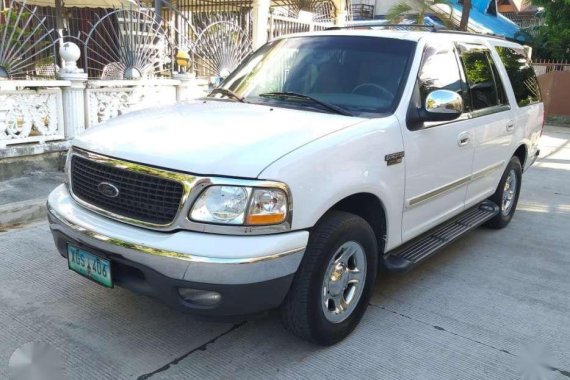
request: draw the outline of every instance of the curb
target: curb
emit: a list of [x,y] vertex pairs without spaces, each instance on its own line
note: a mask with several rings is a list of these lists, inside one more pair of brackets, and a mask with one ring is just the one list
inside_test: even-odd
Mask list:
[[28,223],[42,219],[47,217],[46,198],[37,198],[39,199],[26,200],[26,201],[11,203],[4,205],[0,205],[0,229],[22,224]]

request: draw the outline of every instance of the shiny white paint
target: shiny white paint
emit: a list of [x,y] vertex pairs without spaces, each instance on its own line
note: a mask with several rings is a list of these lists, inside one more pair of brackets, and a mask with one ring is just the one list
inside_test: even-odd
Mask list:
[[385,118],[368,120],[357,125],[329,135],[297,149],[266,168],[259,176],[263,179],[278,179],[288,184],[291,190],[294,204],[293,219],[293,229],[302,229],[311,227],[335,204],[346,197],[360,193],[369,193],[375,195],[382,202],[387,219],[387,231],[386,246],[389,250],[401,242],[401,223],[404,187],[404,164],[388,166],[385,160],[385,154],[403,151],[401,131],[397,118],[392,116]]
[[365,120],[338,115],[225,101],[214,100],[178,104],[173,106],[147,109],[122,116],[89,130],[74,141],[72,145],[94,152],[136,162],[203,175],[219,175],[249,178],[255,178],[264,167],[296,148],[328,134]]
[[[75,141],[73,145],[98,153],[146,164],[198,174],[267,179],[286,183],[291,189],[294,205],[292,227],[296,231],[311,228],[335,204],[346,197],[360,193],[371,193],[382,202],[387,221],[386,250],[392,249],[487,197],[494,192],[506,164],[517,148],[523,144],[528,147],[529,156],[535,153],[543,113],[542,104],[518,109],[502,63],[497,63],[511,103],[511,110],[471,119],[466,118],[425,130],[411,131],[405,126],[406,113],[420,62],[421,53],[425,42],[434,39],[477,42],[492,47],[491,43],[509,46],[508,42],[458,34],[357,30],[348,31],[322,32],[328,35],[357,35],[399,38],[419,41],[417,52],[400,103],[393,116],[373,119],[352,118],[322,113],[218,101],[198,102],[133,113],[91,130]],[[408,203],[411,199],[472,175],[493,165],[500,166],[495,172],[413,206]],[[246,250],[245,240],[234,240],[218,235],[208,235],[209,244],[223,247],[215,251],[225,258]],[[165,238],[137,235],[134,227],[124,227],[125,238],[132,233],[135,239],[148,244],[163,244]],[[403,163],[390,166],[385,161],[385,154],[406,151]],[[459,134],[467,134],[471,139],[465,147],[458,146]],[[97,228],[112,228],[117,222],[101,220]],[[513,121],[516,125],[512,131],[507,131],[506,126]],[[265,237],[278,241],[280,235]]]

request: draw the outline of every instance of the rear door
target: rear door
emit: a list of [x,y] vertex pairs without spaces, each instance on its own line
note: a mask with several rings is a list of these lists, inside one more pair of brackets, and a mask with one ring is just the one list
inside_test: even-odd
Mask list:
[[[405,151],[406,178],[405,183],[405,200],[402,227],[402,235],[404,242],[435,226],[463,210],[468,183],[471,177],[474,148],[474,126],[467,112],[458,119],[451,122],[425,123],[418,129],[407,122],[407,127],[403,129],[403,135]],[[454,43],[442,41],[443,42],[428,42],[423,53],[422,61],[410,107],[420,108],[425,104],[426,96],[432,91],[439,89],[455,91],[465,96],[465,88],[462,81]]]
[[[525,51],[522,46],[512,45],[495,47],[496,52],[497,62],[501,61],[505,69],[507,76],[504,80],[506,85],[507,93],[511,98],[510,102],[515,113],[515,122],[516,128],[514,145],[518,143],[522,140],[526,140],[528,150],[527,154],[526,167],[531,164],[538,149],[538,141],[541,134],[544,116],[544,108],[542,102],[538,81],[531,63]],[[515,145],[513,150],[518,147]]]
[[458,43],[457,46],[460,57],[462,69],[467,83],[469,116],[474,124],[473,133],[474,152],[473,165],[473,171],[466,195],[466,207],[476,204],[494,193],[503,171],[512,152],[513,139],[516,123],[515,116],[507,98],[504,85],[489,48],[481,44],[463,43]]

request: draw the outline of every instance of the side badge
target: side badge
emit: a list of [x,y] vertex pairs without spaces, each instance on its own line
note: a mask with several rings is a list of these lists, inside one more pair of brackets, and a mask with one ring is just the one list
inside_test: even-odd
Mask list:
[[404,151],[399,152],[394,153],[386,155],[385,156],[385,161],[386,161],[388,166],[389,166],[401,163],[403,159],[405,154]]

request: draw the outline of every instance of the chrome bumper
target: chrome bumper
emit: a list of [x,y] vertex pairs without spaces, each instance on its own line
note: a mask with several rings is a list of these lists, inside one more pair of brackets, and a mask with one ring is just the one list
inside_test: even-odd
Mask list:
[[50,228],[54,231],[98,250],[119,255],[124,259],[143,265],[173,279],[213,284],[248,284],[266,281],[290,275],[296,272],[302,258],[308,239],[308,231],[301,231],[272,235],[250,236],[228,236],[186,231],[164,233],[131,226],[98,215],[79,206],[71,197],[64,184],[53,191],[47,203],[50,222]]

